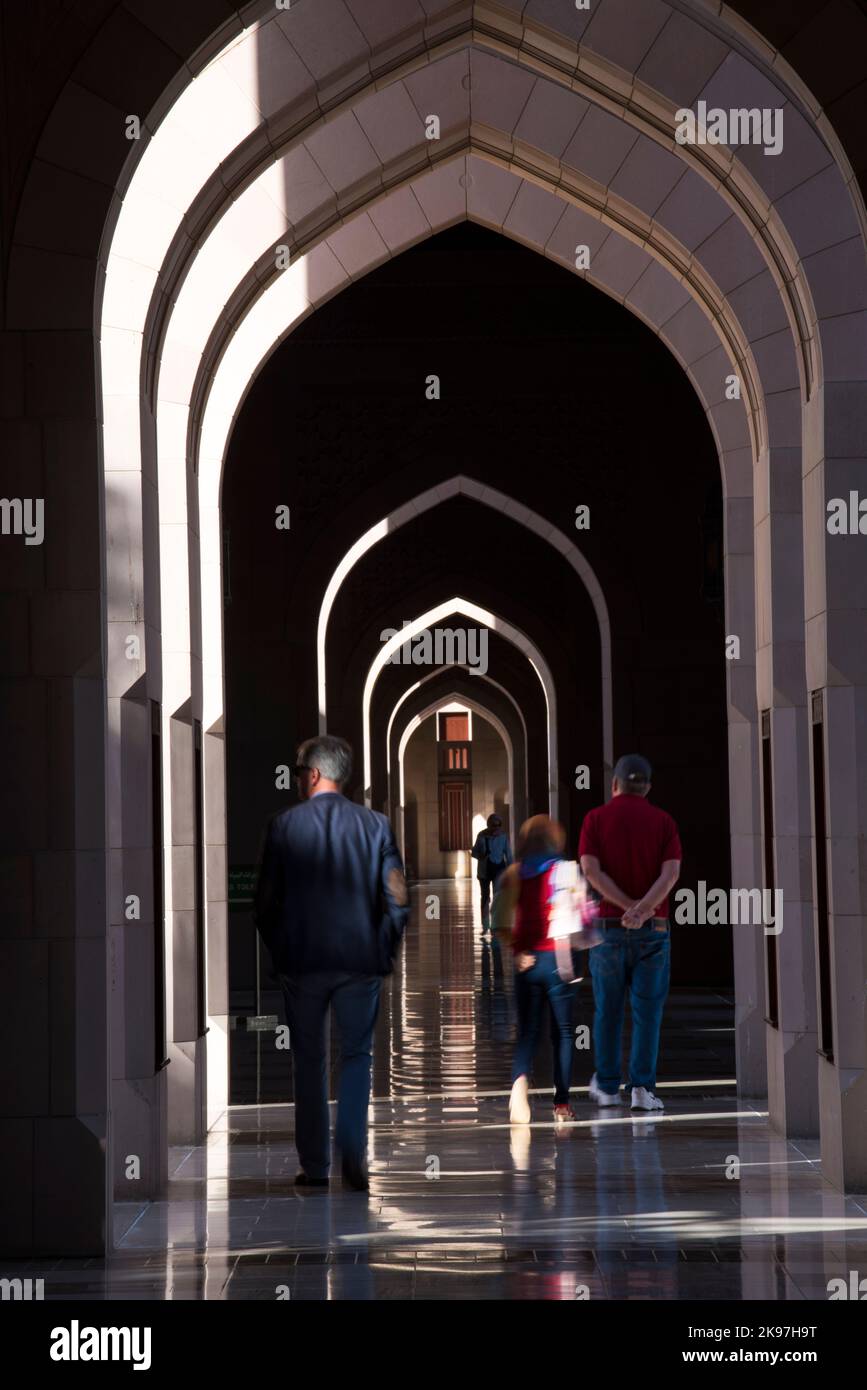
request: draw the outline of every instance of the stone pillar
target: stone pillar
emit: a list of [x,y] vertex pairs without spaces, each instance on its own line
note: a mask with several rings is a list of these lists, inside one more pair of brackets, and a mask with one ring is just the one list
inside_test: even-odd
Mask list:
[[[754,929],[734,928],[732,934],[734,962],[736,1071],[739,1097],[762,1098],[767,1094],[767,1075],[764,1015],[764,974],[760,933]],[[731,798],[731,879],[733,888],[748,887],[761,880],[760,813],[758,789],[758,738],[755,724],[745,720],[732,720],[730,711],[729,742],[729,772],[731,788],[740,788]]]
[[[763,809],[770,802],[773,824],[771,845],[763,844],[772,827],[763,824],[762,886],[782,893],[783,927],[777,934],[761,929],[766,985],[770,974],[769,958],[776,963],[777,1021],[767,1023],[768,1104],[771,1121],[781,1133],[796,1137],[818,1135],[818,1086],[816,1060],[815,956],[811,929],[809,745],[806,695],[803,604],[803,525],[800,481],[801,449],[795,446],[800,433],[800,412],[794,399],[774,411],[774,432],[795,442],[762,452],[756,471],[757,517],[756,550],[761,620],[758,672],[759,717],[768,710],[771,796],[763,795]],[[768,880],[767,864],[771,867],[773,885]]]
[[[824,759],[824,776],[813,766],[814,798],[824,802],[827,911],[822,922],[818,902],[814,918],[817,945],[824,934],[828,949],[827,1005],[822,1007],[821,979],[817,980],[823,1053],[819,1060],[822,1165],[825,1176],[842,1190],[863,1190],[867,1182],[867,833],[867,535],[850,526],[841,534],[829,534],[827,504],[839,498],[849,506],[851,493],[866,497],[867,384],[862,381],[836,381],[822,386],[806,426],[813,450],[805,461],[804,488],[807,553],[807,643],[808,685],[822,720],[813,745]],[[813,871],[820,844],[815,842]]]
[[[745,419],[742,414],[736,421],[727,420],[731,446],[722,454],[725,495],[724,509],[726,635],[740,638],[740,656],[726,662],[729,733],[729,788],[732,888],[751,888],[761,881],[761,817],[759,786],[759,749],[756,700],[756,604],[753,550],[753,521],[754,513],[752,459]],[[764,1029],[764,980],[760,932],[739,925],[732,929],[735,999],[735,1043],[738,1092],[741,1097],[765,1097],[767,1089],[766,1053]]]
[[203,736],[205,812],[205,862],[206,908],[205,933],[207,957],[207,1025],[204,1123],[209,1129],[223,1113],[229,1101],[229,996],[225,742],[222,732],[206,731]]
[[[104,522],[105,526],[109,740],[107,746],[111,889],[109,905],[111,944],[111,1167],[114,1198],[125,1201],[153,1198],[163,1194],[168,1174],[166,1106],[167,1100],[165,970],[165,914],[169,899],[161,843],[168,772],[162,699],[162,658],[159,577],[159,502],[150,413],[144,410],[142,448],[113,452],[109,446],[104,452]],[[106,351],[103,407],[106,415],[126,410],[137,419],[141,408],[137,392],[127,396],[125,378],[113,369],[111,351]],[[139,899],[138,916],[130,912],[130,898]],[[140,352],[141,340],[137,338],[133,351]]]
[[[0,1238],[4,1255],[104,1254],[109,1226],[107,1169],[108,1057],[106,942],[105,686],[102,640],[103,600],[99,526],[101,485],[94,413],[94,345],[91,333],[69,331],[60,305],[50,303],[48,256],[32,250],[25,264],[12,255],[9,273],[17,295],[8,307],[9,330],[0,334],[0,494],[11,502],[42,501],[42,531],[29,523],[38,520],[39,509],[11,509],[9,532],[0,536],[0,585],[10,641],[4,642],[0,678],[0,726],[4,787],[0,827],[0,891],[4,904],[0,934],[0,970],[4,983],[0,1055]],[[29,294],[41,305],[39,331],[24,331]]]

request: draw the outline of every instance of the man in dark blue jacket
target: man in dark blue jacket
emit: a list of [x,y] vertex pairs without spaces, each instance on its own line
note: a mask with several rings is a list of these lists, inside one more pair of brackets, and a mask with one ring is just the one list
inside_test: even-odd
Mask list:
[[327,1187],[330,1162],[326,1053],[326,1032],[329,1006],[334,1008],[341,1045],[341,1070],[335,1143],[340,1152],[344,1179],[357,1190],[367,1190],[367,1112],[369,1103],[373,1033],[379,1006],[382,977],[391,972],[408,916],[408,895],[403,864],[387,817],[351,802],[341,793],[352,769],[352,751],[346,740],[324,735],[300,744],[295,770],[302,803],[276,816],[269,826],[256,897],[254,920],[272,956],[284,992],[295,1081],[295,1134],[302,1169],[295,1181],[300,1186]]

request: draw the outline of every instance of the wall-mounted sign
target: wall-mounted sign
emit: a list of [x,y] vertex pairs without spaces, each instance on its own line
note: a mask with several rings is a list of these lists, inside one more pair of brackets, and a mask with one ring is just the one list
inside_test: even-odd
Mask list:
[[258,875],[258,867],[254,865],[244,865],[240,866],[230,866],[228,872],[228,902],[230,906],[249,906],[253,904]]

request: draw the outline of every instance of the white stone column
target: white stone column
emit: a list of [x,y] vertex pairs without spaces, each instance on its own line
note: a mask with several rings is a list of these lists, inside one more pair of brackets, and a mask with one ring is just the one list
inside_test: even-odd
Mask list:
[[[815,1000],[811,984],[815,971],[811,934],[805,930],[813,908],[810,878],[810,815],[803,606],[803,531],[800,477],[800,411],[796,392],[781,392],[769,413],[776,446],[762,451],[756,469],[757,683],[758,715],[769,712],[770,786],[766,792],[762,773],[762,861],[757,886],[782,893],[783,925],[780,932],[759,927],[766,1001],[770,975],[769,956],[776,961],[777,1019],[767,1021],[768,1105],[771,1121],[782,1134],[811,1136],[818,1132],[818,1097]],[[773,827],[765,824],[764,805],[770,806]]]
[[[867,727],[867,536],[852,528],[845,534],[829,534],[827,504],[837,498],[849,503],[851,493],[867,498],[867,385],[862,381],[837,381],[823,385],[807,428],[813,451],[805,463],[804,485],[807,558],[807,663],[809,688],[821,702],[824,786],[814,786],[814,796],[824,797],[827,876],[827,918],[823,929],[817,905],[814,921],[817,936],[824,928],[828,939],[830,1015],[822,1031],[831,1047],[819,1059],[822,1162],[825,1176],[843,1190],[862,1190],[867,1182]],[[821,980],[817,978],[816,989],[821,1009]]]
[[[731,849],[731,881],[733,888],[749,888],[761,881],[761,817],[758,770],[759,750],[756,707],[754,566],[752,552],[753,496],[725,498],[725,573],[726,631],[741,638],[740,659],[726,662],[729,733],[729,806]],[[732,931],[735,995],[735,1043],[738,1092],[741,1097],[765,1097],[767,1085],[764,1012],[764,974],[760,934],[748,928],[734,927]],[[734,476],[731,461],[726,478]]]

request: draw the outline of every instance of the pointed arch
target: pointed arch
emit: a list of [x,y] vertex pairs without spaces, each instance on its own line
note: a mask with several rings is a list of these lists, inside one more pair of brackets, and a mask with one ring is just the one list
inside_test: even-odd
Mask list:
[[606,786],[613,766],[613,706],[610,617],[603,590],[592,566],[576,545],[555,526],[539,514],[500,491],[463,475],[458,476],[423,492],[393,510],[360,537],[337,565],[326,588],[320,608],[317,631],[317,661],[320,733],[327,731],[327,692],[326,647],[328,620],[342,585],[356,563],[378,543],[407,523],[435,507],[457,496],[464,496],[507,516],[537,535],[556,550],[577,575],[590,597],[598,623],[601,659],[600,683],[603,733],[603,758]]
[[[404,760],[407,745],[413,734],[428,717],[444,705],[453,701],[459,702],[490,722],[502,739],[507,755],[507,779],[509,791],[510,816],[514,817],[515,794],[515,752],[512,739],[506,727],[496,714],[480,702],[458,691],[454,691],[430,702],[424,709],[411,716],[401,733],[398,748],[398,775],[399,797],[398,804],[399,826],[399,840],[402,857],[406,860],[405,821],[405,793]],[[514,825],[512,831],[514,837]]]
[[430,626],[455,614],[460,614],[505,638],[526,656],[541,683],[546,703],[546,721],[549,813],[555,819],[558,813],[559,791],[557,783],[557,699],[553,676],[542,653],[524,632],[500,616],[460,596],[457,596],[427,610],[382,644],[369,668],[365,681],[362,702],[364,794],[366,804],[370,806],[372,798],[372,761],[370,715],[373,693],[380,673],[402,646]]

